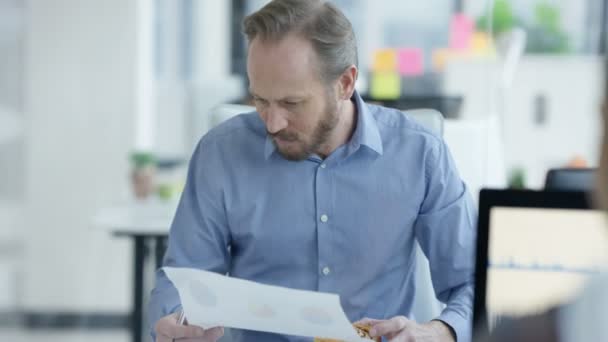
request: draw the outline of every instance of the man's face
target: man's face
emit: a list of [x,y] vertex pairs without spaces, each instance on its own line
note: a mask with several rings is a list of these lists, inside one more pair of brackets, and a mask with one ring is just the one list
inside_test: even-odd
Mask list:
[[263,41],[257,38],[252,41],[249,48],[247,67],[251,93],[257,110],[265,124],[268,134],[272,139],[279,153],[289,160],[302,160],[315,153],[325,144],[333,132],[338,122],[338,101],[334,85],[325,85],[320,79],[317,57],[310,42],[296,35],[289,35],[279,41]]

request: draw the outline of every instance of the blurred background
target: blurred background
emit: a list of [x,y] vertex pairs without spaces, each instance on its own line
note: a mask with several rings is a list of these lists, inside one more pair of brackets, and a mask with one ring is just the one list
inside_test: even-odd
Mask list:
[[[269,2],[261,0],[0,0],[0,340],[9,341],[137,341],[146,329],[140,309],[152,285],[152,270],[164,249],[164,238],[180,193],[189,156],[200,136],[227,116],[224,104],[247,104],[246,43],[240,31],[242,18]],[[435,108],[444,115],[444,137],[474,197],[482,187],[542,188],[547,170],[560,167],[593,167],[597,165],[603,73],[601,58],[606,52],[608,0],[369,0],[334,0],[353,23],[359,42],[360,78],[356,87],[367,100],[402,109]]]

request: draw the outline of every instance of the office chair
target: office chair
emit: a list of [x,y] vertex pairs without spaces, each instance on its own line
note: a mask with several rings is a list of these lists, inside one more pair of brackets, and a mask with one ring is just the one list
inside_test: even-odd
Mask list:
[[595,168],[556,168],[548,171],[545,182],[545,190],[564,191],[584,191],[591,192],[594,187],[594,182],[596,170]]

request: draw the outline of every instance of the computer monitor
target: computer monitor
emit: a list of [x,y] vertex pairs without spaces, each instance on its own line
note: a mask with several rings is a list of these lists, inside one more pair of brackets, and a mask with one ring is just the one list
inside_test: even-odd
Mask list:
[[569,302],[576,297],[589,277],[600,272],[608,263],[608,227],[603,211],[593,210],[587,193],[581,192],[547,192],[516,190],[482,190],[480,194],[474,310],[474,328],[478,334],[493,329],[501,319],[532,315]]
[[572,191],[593,191],[596,169],[592,168],[559,168],[557,169],[552,169],[548,171],[545,182],[545,190]]

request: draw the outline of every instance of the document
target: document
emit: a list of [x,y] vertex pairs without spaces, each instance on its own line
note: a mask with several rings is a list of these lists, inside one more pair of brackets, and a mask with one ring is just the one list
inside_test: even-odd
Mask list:
[[266,285],[195,269],[166,267],[162,269],[178,291],[182,306],[189,323],[207,328],[219,326],[293,335],[338,339],[350,342],[369,341],[358,336],[342,309],[338,295],[291,289],[282,287]]

